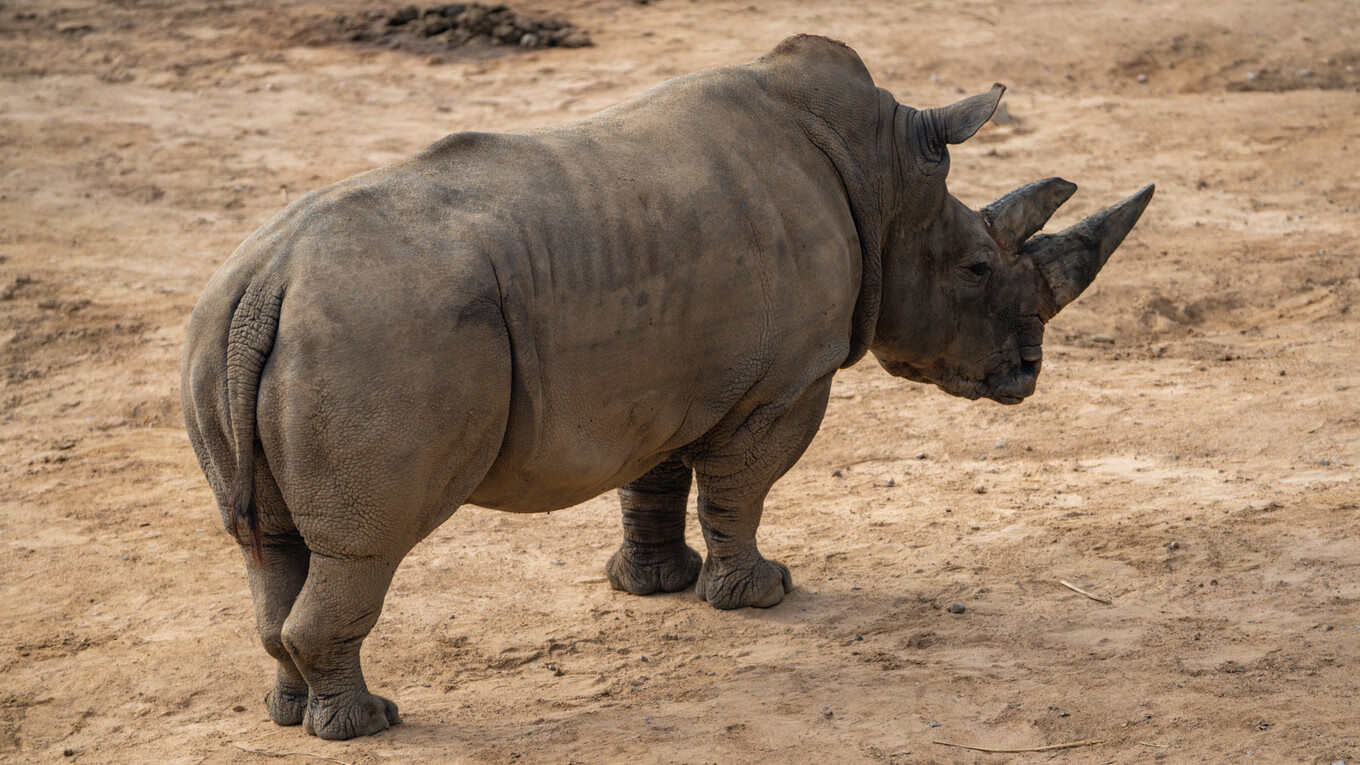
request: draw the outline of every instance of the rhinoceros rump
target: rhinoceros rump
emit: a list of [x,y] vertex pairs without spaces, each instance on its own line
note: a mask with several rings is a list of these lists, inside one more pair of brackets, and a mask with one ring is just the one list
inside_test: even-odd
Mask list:
[[[876,87],[854,51],[824,38],[799,36],[752,63],[685,76],[576,124],[512,134],[455,133],[408,159],[311,193],[289,206],[241,245],[209,283],[190,320],[182,366],[182,398],[188,432],[228,528],[243,549],[262,642],[277,662],[277,679],[265,702],[273,721],[335,740],[373,733],[399,721],[394,703],[368,692],[360,667],[360,645],[378,618],[391,578],[406,553],[465,502],[519,513],[555,511],[620,486],[624,541],[606,568],[612,586],[639,594],[688,588],[718,608],[775,605],[792,586],[788,568],[760,556],[755,536],[767,490],[796,462],[819,428],[834,373],[871,351],[889,372],[963,396],[1016,404],[1035,389],[1044,323],[1085,288],[1146,207],[1152,186],[1056,236],[1033,235],[1076,187],[1058,178],[1030,184],[976,213],[947,193],[948,145],[968,139],[993,114],[1003,88],[936,109],[913,110]],[[683,540],[690,480],[698,483],[698,514],[708,552],[703,560]]]

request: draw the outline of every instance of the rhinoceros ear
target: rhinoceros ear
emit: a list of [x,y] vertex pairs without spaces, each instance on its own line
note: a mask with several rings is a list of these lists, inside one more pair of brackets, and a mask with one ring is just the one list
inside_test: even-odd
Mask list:
[[1026,241],[1044,226],[1057,209],[1074,194],[1078,186],[1063,179],[1055,177],[1033,182],[1020,187],[981,209],[981,213],[992,237],[1003,251],[1013,254]]
[[946,145],[962,143],[974,135],[993,115],[1005,90],[1005,86],[997,82],[988,93],[976,95],[947,106],[920,110],[926,144],[923,148],[926,158],[937,161],[944,156]]
[[1048,294],[1041,299],[1040,318],[1046,322],[1080,294],[1094,279],[1109,257],[1136,223],[1152,197],[1155,187],[1149,184],[1134,195],[1104,210],[1057,234],[1036,236],[1025,243],[1020,251],[1031,256],[1048,288]]

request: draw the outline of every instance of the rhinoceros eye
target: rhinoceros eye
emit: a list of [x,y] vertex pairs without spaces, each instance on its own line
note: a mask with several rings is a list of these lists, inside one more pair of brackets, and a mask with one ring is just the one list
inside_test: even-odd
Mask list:
[[978,277],[985,277],[991,270],[989,265],[986,261],[982,261],[973,264],[967,268],[974,275]]

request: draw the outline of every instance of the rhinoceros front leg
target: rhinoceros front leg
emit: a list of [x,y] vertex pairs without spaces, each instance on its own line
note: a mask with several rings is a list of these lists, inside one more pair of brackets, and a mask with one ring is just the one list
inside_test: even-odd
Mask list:
[[685,543],[686,508],[693,471],[674,455],[637,480],[619,489],[623,520],[623,544],[606,565],[606,575],[614,588],[636,594],[682,591],[694,583],[701,567],[701,557]]
[[810,386],[786,409],[773,404],[755,409],[722,446],[697,456],[693,462],[699,487],[698,514],[708,551],[696,584],[696,594],[717,608],[768,607],[778,604],[793,587],[790,571],[784,564],[765,559],[756,546],[756,536],[766,495],[775,481],[797,462],[816,433],[824,413],[830,389],[830,374]]

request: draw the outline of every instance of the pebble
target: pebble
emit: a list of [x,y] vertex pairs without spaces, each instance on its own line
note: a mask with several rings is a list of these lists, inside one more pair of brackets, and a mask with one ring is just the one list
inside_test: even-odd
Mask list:
[[1167,545],[1167,549],[1172,550],[1179,549],[1180,545],[1179,541],[1172,541]]
[[1140,83],[1146,83],[1148,80],[1148,76],[1145,74],[1139,74],[1137,77],[1137,81]]
[[834,713],[830,707],[825,707],[822,711],[823,715],[828,718],[832,717]]
[[955,602],[949,606],[949,612],[953,614],[961,614],[966,611],[966,607],[963,603]]
[[919,452],[915,455],[915,459],[920,460],[924,460],[928,458],[928,454],[925,452]]
[[1314,73],[1308,69],[1302,69],[1297,72],[1299,77],[1304,78],[1311,77]]

